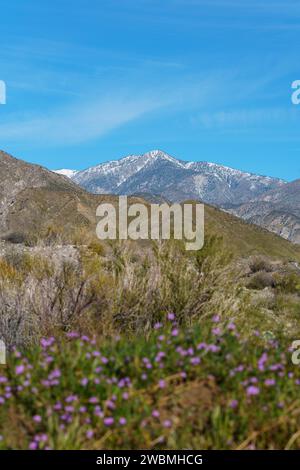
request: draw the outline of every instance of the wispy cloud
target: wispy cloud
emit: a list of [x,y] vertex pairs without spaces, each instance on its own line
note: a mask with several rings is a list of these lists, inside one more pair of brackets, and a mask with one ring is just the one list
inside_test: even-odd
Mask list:
[[298,118],[293,109],[275,108],[260,108],[256,109],[238,109],[226,111],[218,111],[211,113],[200,113],[192,117],[191,121],[194,126],[210,129],[232,129],[248,128],[260,126],[263,124],[265,126],[277,124],[283,124],[287,122],[292,121]]
[[1,46],[0,68],[4,77],[9,84],[9,89],[29,91],[35,93],[45,93],[61,95],[86,95],[87,82],[90,88],[109,85],[104,81],[116,83],[116,76],[120,80],[124,79],[130,81],[140,77],[145,83],[153,76],[157,76],[157,70],[161,74],[167,74],[171,71],[179,72],[184,69],[184,65],[180,60],[135,52],[110,50],[109,46],[105,48],[89,46],[63,41],[45,40],[40,38],[36,39],[15,36],[10,39],[10,43],[4,42]]
[[82,143],[89,140],[98,138],[115,128],[140,117],[145,114],[163,107],[168,104],[168,100],[149,95],[145,97],[116,95],[96,100],[86,103],[82,103],[63,109],[55,111],[47,116],[43,115],[32,117],[21,116],[11,117],[7,123],[0,124],[0,138],[6,142],[25,141],[29,141],[32,143],[47,143],[47,145],[66,145]]
[[[237,109],[240,103],[265,90],[274,78],[271,73],[248,80],[246,90],[244,78],[234,71],[216,70],[201,76],[185,77],[181,80],[173,78],[162,85],[156,82],[137,85],[136,81],[131,85],[121,86],[120,82],[105,88],[106,92],[102,92],[89,90],[85,95],[90,97],[85,100],[80,96],[78,101],[72,105],[67,105],[41,113],[33,110],[29,113],[21,113],[5,116],[5,122],[0,123],[0,139],[6,143],[21,143],[28,142],[32,145],[41,144],[49,146],[68,145],[78,144],[100,138],[116,128],[155,112],[160,116],[165,113],[167,118],[181,111],[192,113],[196,110],[203,110],[191,117],[191,123],[195,126],[201,126],[207,128],[237,126],[266,122],[270,121],[275,122],[286,117],[285,112],[277,109],[261,109],[252,111]],[[227,110],[229,106],[233,107],[231,111],[215,111],[220,107]],[[220,87],[220,75],[222,79],[222,87]]]

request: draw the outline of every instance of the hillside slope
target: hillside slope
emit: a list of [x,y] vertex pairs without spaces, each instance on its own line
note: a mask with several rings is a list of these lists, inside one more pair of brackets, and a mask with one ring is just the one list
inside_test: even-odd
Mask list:
[[[110,195],[96,195],[88,193],[74,183],[63,176],[54,174],[44,168],[21,161],[1,152],[0,165],[1,184],[0,199],[1,214],[0,237],[14,240],[36,236],[51,227],[62,232],[67,240],[71,241],[76,230],[83,227],[94,237],[97,223],[96,214],[96,208],[102,202],[110,202],[117,207],[119,197]],[[232,215],[206,205],[205,216],[205,235],[216,234],[224,239],[227,249],[239,256],[247,256],[254,253],[259,253],[280,259],[300,260],[300,248],[254,225],[249,224]],[[134,198],[131,200],[136,201],[141,199]]]
[[295,243],[300,243],[300,179],[280,187],[275,190],[269,191],[248,203],[237,206],[233,206],[230,211],[240,217],[248,221],[259,225]]

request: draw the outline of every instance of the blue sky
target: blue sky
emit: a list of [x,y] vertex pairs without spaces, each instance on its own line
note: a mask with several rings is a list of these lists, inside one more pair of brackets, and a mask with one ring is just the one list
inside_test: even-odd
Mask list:
[[7,105],[0,105],[0,148],[26,160],[44,165],[52,169],[65,167],[80,169],[111,159],[159,148],[184,160],[207,160],[263,174],[281,177],[289,180],[300,178],[300,107],[291,104],[291,83],[300,77],[300,1],[285,0],[46,0],[11,0],[1,5],[0,43],[0,78],[7,84]]

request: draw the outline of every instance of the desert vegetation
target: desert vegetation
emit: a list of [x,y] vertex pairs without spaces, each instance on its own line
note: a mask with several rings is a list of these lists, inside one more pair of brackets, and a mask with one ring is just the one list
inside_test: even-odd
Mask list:
[[242,338],[234,322],[223,322],[216,314],[209,324],[201,324],[192,327],[182,326],[174,313],[170,312],[154,324],[149,335],[129,338],[124,334],[108,339],[84,335],[71,330],[59,338],[42,338],[39,345],[25,352],[15,347],[9,359],[9,366],[0,373],[0,449],[136,449],[140,448],[157,449],[199,448],[210,449],[295,449],[299,445],[300,405],[299,399],[300,369],[292,365],[289,343],[282,338],[271,338],[256,329],[247,340]]
[[[43,335],[54,335],[74,329],[100,334],[117,333],[126,329],[127,333],[137,334],[151,330],[154,324],[166,311],[174,311],[182,323],[190,324],[196,319],[209,313],[217,284],[221,286],[221,279],[231,256],[218,248],[221,242],[216,238],[211,239],[204,250],[195,255],[188,256],[180,243],[149,244],[145,246],[132,245],[125,243],[113,243],[103,246],[98,241],[87,238],[87,245],[67,246],[49,245],[47,237],[41,246],[34,249],[17,249],[13,246],[6,250],[0,259],[1,333],[7,345],[31,345]],[[16,327],[11,328],[12,321]]]
[[33,245],[2,243],[0,254],[0,334],[9,349],[7,366],[0,370],[0,447],[5,448],[55,449],[132,448],[295,448],[299,443],[299,393],[300,375],[296,366],[292,366],[290,346],[298,331],[300,280],[297,267],[285,260],[276,260],[258,255],[242,258],[231,253],[222,239],[215,235],[207,237],[204,249],[198,252],[186,252],[181,242],[148,243],[113,242],[103,244],[84,232],[76,233],[72,245],[64,243],[58,232],[49,229],[46,236]]

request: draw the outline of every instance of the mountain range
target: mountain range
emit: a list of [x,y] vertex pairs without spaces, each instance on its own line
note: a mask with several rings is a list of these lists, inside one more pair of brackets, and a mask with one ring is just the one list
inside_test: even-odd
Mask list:
[[266,228],[289,240],[300,244],[300,180],[296,180],[290,183],[287,183],[280,188],[266,192],[253,200],[240,205],[231,207],[230,212],[252,223],[254,223]]
[[300,180],[290,183],[280,179],[255,174],[204,161],[194,162],[189,162],[177,159],[160,150],[154,150],[142,155],[130,155],[118,160],[106,162],[81,171],[69,170],[58,170],[58,172],[66,176],[89,192],[97,194],[138,195],[149,199],[160,197],[173,202],[180,202],[190,199],[196,199],[230,212],[250,222],[261,226],[293,242],[300,243]]
[[208,162],[189,162],[177,159],[160,150],[155,150],[141,155],[130,155],[119,160],[111,161],[77,172],[73,170],[58,170],[58,172],[69,177],[87,191],[98,194],[118,194],[127,195],[147,193],[162,196],[171,201],[177,202],[189,199],[196,199],[220,207],[227,207],[228,205],[245,203],[270,190],[280,189],[286,183],[279,179],[256,175]]
[[[79,232],[79,243],[86,243],[80,234],[87,233],[89,237],[94,237],[97,223],[96,208],[101,202],[109,202],[117,206],[118,198],[112,195],[91,194],[65,176],[54,173],[38,165],[31,164],[0,151],[0,239],[16,243],[26,243],[33,244],[51,230],[58,231],[63,234],[63,241],[73,244],[75,232]],[[229,251],[235,253],[239,256],[245,256],[256,253],[266,255],[276,259],[295,260],[300,261],[300,248],[273,234],[255,225],[249,224],[234,215],[206,204],[205,213],[205,233],[207,238],[211,234],[221,236]],[[134,197],[131,202],[143,201]],[[75,237],[78,243],[78,233]]]

